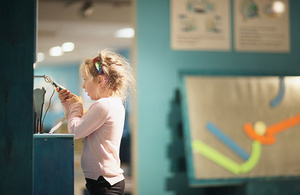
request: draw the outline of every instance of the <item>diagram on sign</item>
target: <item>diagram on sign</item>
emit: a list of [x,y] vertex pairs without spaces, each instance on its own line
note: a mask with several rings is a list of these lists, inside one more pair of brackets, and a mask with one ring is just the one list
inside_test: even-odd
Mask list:
[[230,5],[228,0],[224,0],[220,1],[216,0],[183,0],[181,1],[175,0],[170,1],[171,7],[171,46],[173,49],[204,50],[229,50],[230,46]]

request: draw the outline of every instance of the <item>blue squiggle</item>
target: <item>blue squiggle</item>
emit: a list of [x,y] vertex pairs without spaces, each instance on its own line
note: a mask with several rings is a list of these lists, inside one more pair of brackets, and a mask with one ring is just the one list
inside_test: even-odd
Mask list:
[[285,92],[285,88],[284,77],[280,77],[279,80],[280,78],[280,86],[278,95],[272,100],[271,99],[270,106],[273,108],[279,105],[279,104],[283,99]]
[[239,156],[244,160],[248,160],[249,158],[249,156],[247,152],[245,151],[232,140],[227,136],[217,127],[212,123],[210,122],[208,122],[206,126],[207,129],[212,133],[221,141],[228,147],[232,150]]

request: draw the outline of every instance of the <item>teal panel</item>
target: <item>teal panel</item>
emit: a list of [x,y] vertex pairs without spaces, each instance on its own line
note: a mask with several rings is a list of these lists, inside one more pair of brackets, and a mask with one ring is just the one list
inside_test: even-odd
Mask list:
[[32,156],[33,112],[33,64],[35,60],[36,28],[36,0],[30,0],[26,1],[20,0],[11,0],[9,1],[1,1],[0,12],[0,58],[1,62],[0,67],[0,155],[0,181],[1,185],[0,190],[0,194],[32,194]]
[[33,151],[34,157],[33,155],[34,187],[34,194],[39,195],[41,194],[46,195],[60,194],[69,195],[74,195],[74,136],[70,134],[34,134],[33,147],[34,145]]

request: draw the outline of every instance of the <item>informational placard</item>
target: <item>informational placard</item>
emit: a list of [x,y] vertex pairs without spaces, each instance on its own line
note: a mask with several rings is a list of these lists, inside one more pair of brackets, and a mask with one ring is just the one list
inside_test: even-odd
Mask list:
[[230,4],[229,0],[170,0],[171,14],[170,18],[171,24],[171,48],[175,50],[231,50],[230,27]]
[[289,1],[287,0],[273,1],[275,0],[234,0],[234,34],[235,50],[243,52],[290,52],[290,46],[289,5]]
[[206,186],[215,185],[223,185],[231,183],[237,183],[252,179],[266,179],[292,177],[299,177],[300,173],[298,151],[300,146],[300,98],[300,77],[256,76],[216,76],[194,75],[185,75],[182,80],[182,105],[186,148],[187,154],[187,166],[190,184]]

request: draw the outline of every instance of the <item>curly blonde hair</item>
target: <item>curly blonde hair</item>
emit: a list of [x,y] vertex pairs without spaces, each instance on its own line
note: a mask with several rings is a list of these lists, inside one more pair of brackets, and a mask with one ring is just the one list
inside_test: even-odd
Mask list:
[[[128,89],[134,85],[134,79],[132,69],[130,65],[126,59],[121,55],[117,53],[105,49],[98,53],[98,57],[100,65],[102,70],[101,74],[104,75],[106,82],[106,89],[114,96],[120,96],[124,101],[128,94]],[[93,60],[94,59],[86,59],[81,66],[81,72],[84,71],[90,76],[94,79],[98,77],[100,73],[97,69]]]

